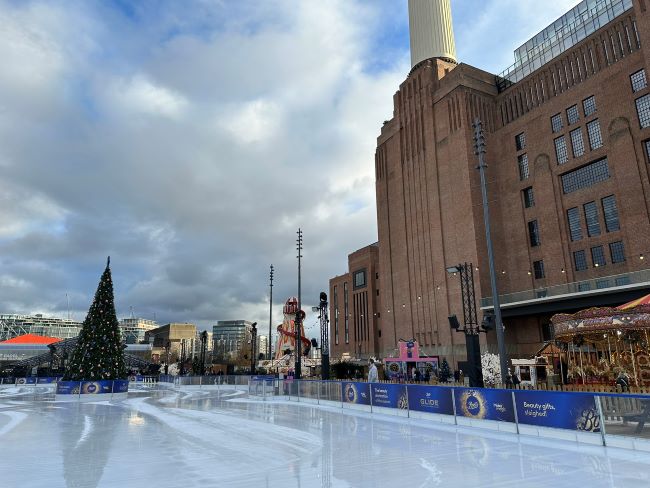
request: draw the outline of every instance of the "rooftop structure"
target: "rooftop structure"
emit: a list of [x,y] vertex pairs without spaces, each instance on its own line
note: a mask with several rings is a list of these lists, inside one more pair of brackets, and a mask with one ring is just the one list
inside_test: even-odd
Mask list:
[[41,314],[28,315],[12,314],[0,314],[0,341],[7,340],[25,334],[32,334],[40,336],[48,336],[63,339],[74,337],[78,335],[82,327],[82,323],[69,319],[65,319],[53,317],[46,317]]
[[153,320],[150,320],[142,318],[125,318],[120,320],[119,325],[123,340],[128,344],[137,344],[145,341],[145,332],[158,328],[159,324]]
[[442,58],[456,63],[456,53],[452,22],[450,0],[408,0],[410,35],[411,59],[412,68],[426,59],[435,58]]

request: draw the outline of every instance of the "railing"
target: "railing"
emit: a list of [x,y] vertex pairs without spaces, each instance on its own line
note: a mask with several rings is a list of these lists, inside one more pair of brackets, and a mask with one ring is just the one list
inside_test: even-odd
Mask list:
[[266,398],[278,396],[288,400],[414,418],[433,420],[443,423],[487,428],[519,434],[567,438],[581,442],[632,448],[650,449],[650,395],[625,394],[472,388],[407,384],[351,382],[309,380],[289,381],[270,379],[252,379],[248,388],[252,395]]
[[[582,294],[587,295],[610,292],[612,288],[622,289],[623,291],[627,287],[634,288],[635,285],[644,284],[650,284],[650,269],[646,269],[633,272],[596,278],[569,283],[545,287],[508,294],[499,295],[502,308],[507,305],[511,305],[533,301],[554,301],[561,297],[574,298]],[[492,297],[481,298],[481,308],[493,308],[493,303]]]

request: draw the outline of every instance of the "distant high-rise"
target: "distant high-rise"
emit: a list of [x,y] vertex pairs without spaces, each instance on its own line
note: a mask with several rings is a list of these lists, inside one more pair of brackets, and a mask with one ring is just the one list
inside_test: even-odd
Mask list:
[[411,61],[412,68],[426,59],[439,58],[456,63],[456,53],[452,22],[450,0],[408,0],[410,35]]

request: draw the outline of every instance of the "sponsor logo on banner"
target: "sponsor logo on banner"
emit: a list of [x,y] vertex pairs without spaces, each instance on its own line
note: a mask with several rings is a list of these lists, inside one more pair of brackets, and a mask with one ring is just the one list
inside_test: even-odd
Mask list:
[[369,383],[362,383],[344,382],[342,385],[342,399],[344,403],[367,405],[370,405],[370,398]]
[[447,415],[453,415],[452,389],[447,387],[412,385],[408,385],[408,404],[410,410]]
[[501,421],[514,422],[514,413],[511,392],[504,390],[482,389],[456,388],[454,392],[455,396],[457,415],[475,419],[481,419]]
[[530,391],[515,391],[515,400],[519,423],[548,427],[593,432],[600,432],[600,418],[596,408],[594,395],[585,393]]
[[408,409],[408,399],[405,385],[372,383],[370,386],[372,397],[372,406],[391,408]]

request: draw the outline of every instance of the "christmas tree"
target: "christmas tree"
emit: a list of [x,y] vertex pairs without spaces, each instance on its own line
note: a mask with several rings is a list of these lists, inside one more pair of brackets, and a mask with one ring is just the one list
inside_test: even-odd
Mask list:
[[106,380],[123,379],[127,377],[124,359],[124,354],[119,327],[114,305],[114,299],[109,256],[106,268],[103,273],[93,301],[78,338],[76,346],[71,356],[71,360],[64,375],[64,380]]
[[442,382],[447,382],[451,376],[449,365],[446,359],[447,358],[443,358],[442,364],[441,364],[439,372],[439,381]]

